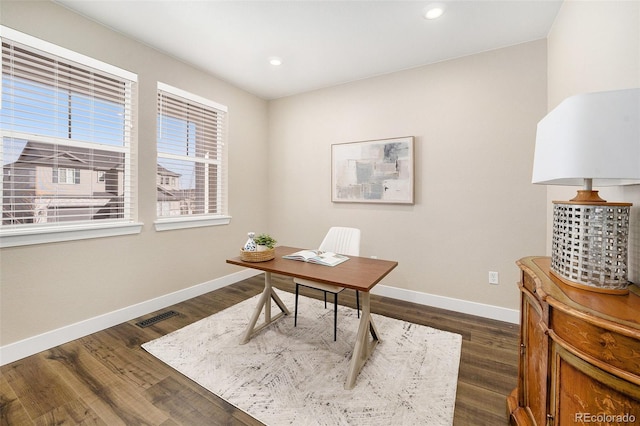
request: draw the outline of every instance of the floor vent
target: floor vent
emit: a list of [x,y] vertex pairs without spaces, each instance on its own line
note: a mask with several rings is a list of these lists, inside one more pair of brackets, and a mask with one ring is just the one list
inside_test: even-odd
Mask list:
[[156,323],[169,318],[175,316],[179,315],[179,313],[175,311],[171,310],[171,311],[164,312],[155,316],[142,321],[136,323],[136,325],[142,328],[144,328],[152,325]]

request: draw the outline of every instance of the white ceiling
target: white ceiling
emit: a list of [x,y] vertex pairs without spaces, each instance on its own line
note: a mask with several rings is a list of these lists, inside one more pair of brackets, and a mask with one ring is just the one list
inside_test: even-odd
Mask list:
[[[425,20],[421,13],[432,1],[399,1],[395,0],[359,1],[282,1],[146,0],[55,0],[60,4],[135,39],[204,70],[247,91],[266,99],[273,99],[352,81],[543,38],[547,36],[563,0],[504,0],[440,1],[445,7],[445,14],[437,20]],[[268,59],[274,56],[282,58],[283,64],[277,67],[270,65]]]

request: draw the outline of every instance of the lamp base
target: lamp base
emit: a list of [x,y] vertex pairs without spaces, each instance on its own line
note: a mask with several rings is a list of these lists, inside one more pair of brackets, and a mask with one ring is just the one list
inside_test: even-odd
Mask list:
[[565,283],[577,287],[602,293],[617,294],[626,294],[629,283],[627,279],[628,263],[627,247],[628,243],[630,203],[609,203],[602,201],[594,201],[588,202],[571,200],[567,202],[554,201],[553,235],[551,269],[555,276]]
[[602,199],[598,194],[599,191],[595,190],[590,190],[587,189],[583,190],[578,190],[576,197],[575,197],[569,201],[575,202],[594,203],[606,203],[606,200]]
[[550,274],[559,280],[563,283],[572,287],[599,293],[617,295],[625,295],[629,293],[628,284],[623,288],[616,289],[606,288],[602,288],[580,283],[572,281],[560,275],[561,274],[552,269],[550,269]]

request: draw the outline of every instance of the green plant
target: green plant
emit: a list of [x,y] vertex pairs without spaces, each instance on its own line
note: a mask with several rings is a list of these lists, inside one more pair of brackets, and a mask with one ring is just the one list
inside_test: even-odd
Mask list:
[[269,249],[274,248],[274,247],[277,242],[277,241],[267,234],[261,234],[254,238],[255,243],[258,245],[262,245],[268,247]]

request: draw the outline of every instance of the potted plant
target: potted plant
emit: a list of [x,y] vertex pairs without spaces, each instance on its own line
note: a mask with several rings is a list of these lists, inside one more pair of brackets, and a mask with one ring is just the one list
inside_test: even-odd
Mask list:
[[254,238],[254,240],[257,246],[258,251],[264,251],[268,249],[272,249],[274,248],[277,241],[270,236],[271,235],[265,234],[263,233]]

